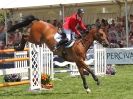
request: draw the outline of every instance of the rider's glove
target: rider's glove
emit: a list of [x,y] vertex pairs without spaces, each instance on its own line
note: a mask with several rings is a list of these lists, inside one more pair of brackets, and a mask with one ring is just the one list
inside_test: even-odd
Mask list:
[[86,34],[90,32],[89,31],[87,28],[85,31]]
[[78,38],[82,38],[82,35],[80,34],[76,37]]

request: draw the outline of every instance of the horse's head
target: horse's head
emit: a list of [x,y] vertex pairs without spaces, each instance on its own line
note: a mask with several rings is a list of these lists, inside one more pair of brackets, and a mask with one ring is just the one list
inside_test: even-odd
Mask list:
[[109,43],[106,31],[103,29],[97,29],[95,33],[95,40],[96,40],[105,47],[108,47],[109,45]]

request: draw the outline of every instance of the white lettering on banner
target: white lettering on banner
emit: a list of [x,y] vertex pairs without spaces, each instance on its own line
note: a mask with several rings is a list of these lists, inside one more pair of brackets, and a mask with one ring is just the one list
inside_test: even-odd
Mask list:
[[107,64],[133,64],[133,48],[110,48],[108,49],[107,47],[106,51],[107,55],[106,53],[107,57],[106,55],[107,59]]

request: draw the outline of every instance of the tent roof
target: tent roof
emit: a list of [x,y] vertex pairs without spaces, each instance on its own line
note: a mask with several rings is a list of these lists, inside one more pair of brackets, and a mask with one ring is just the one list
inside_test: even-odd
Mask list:
[[15,8],[20,8],[35,7],[46,6],[53,5],[68,4],[84,3],[101,3],[112,2],[112,0],[0,0],[1,1],[0,4],[0,9],[4,9]]

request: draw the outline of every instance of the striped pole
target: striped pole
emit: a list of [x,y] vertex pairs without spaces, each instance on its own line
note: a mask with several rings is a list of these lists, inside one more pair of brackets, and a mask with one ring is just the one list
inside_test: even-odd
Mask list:
[[14,82],[2,83],[1,82],[0,87],[6,87],[19,85],[28,84],[31,82],[28,80],[19,82]]
[[31,59],[28,57],[24,57],[26,58],[16,58],[8,59],[4,59],[0,60],[0,64],[6,63],[9,62],[22,61]]

